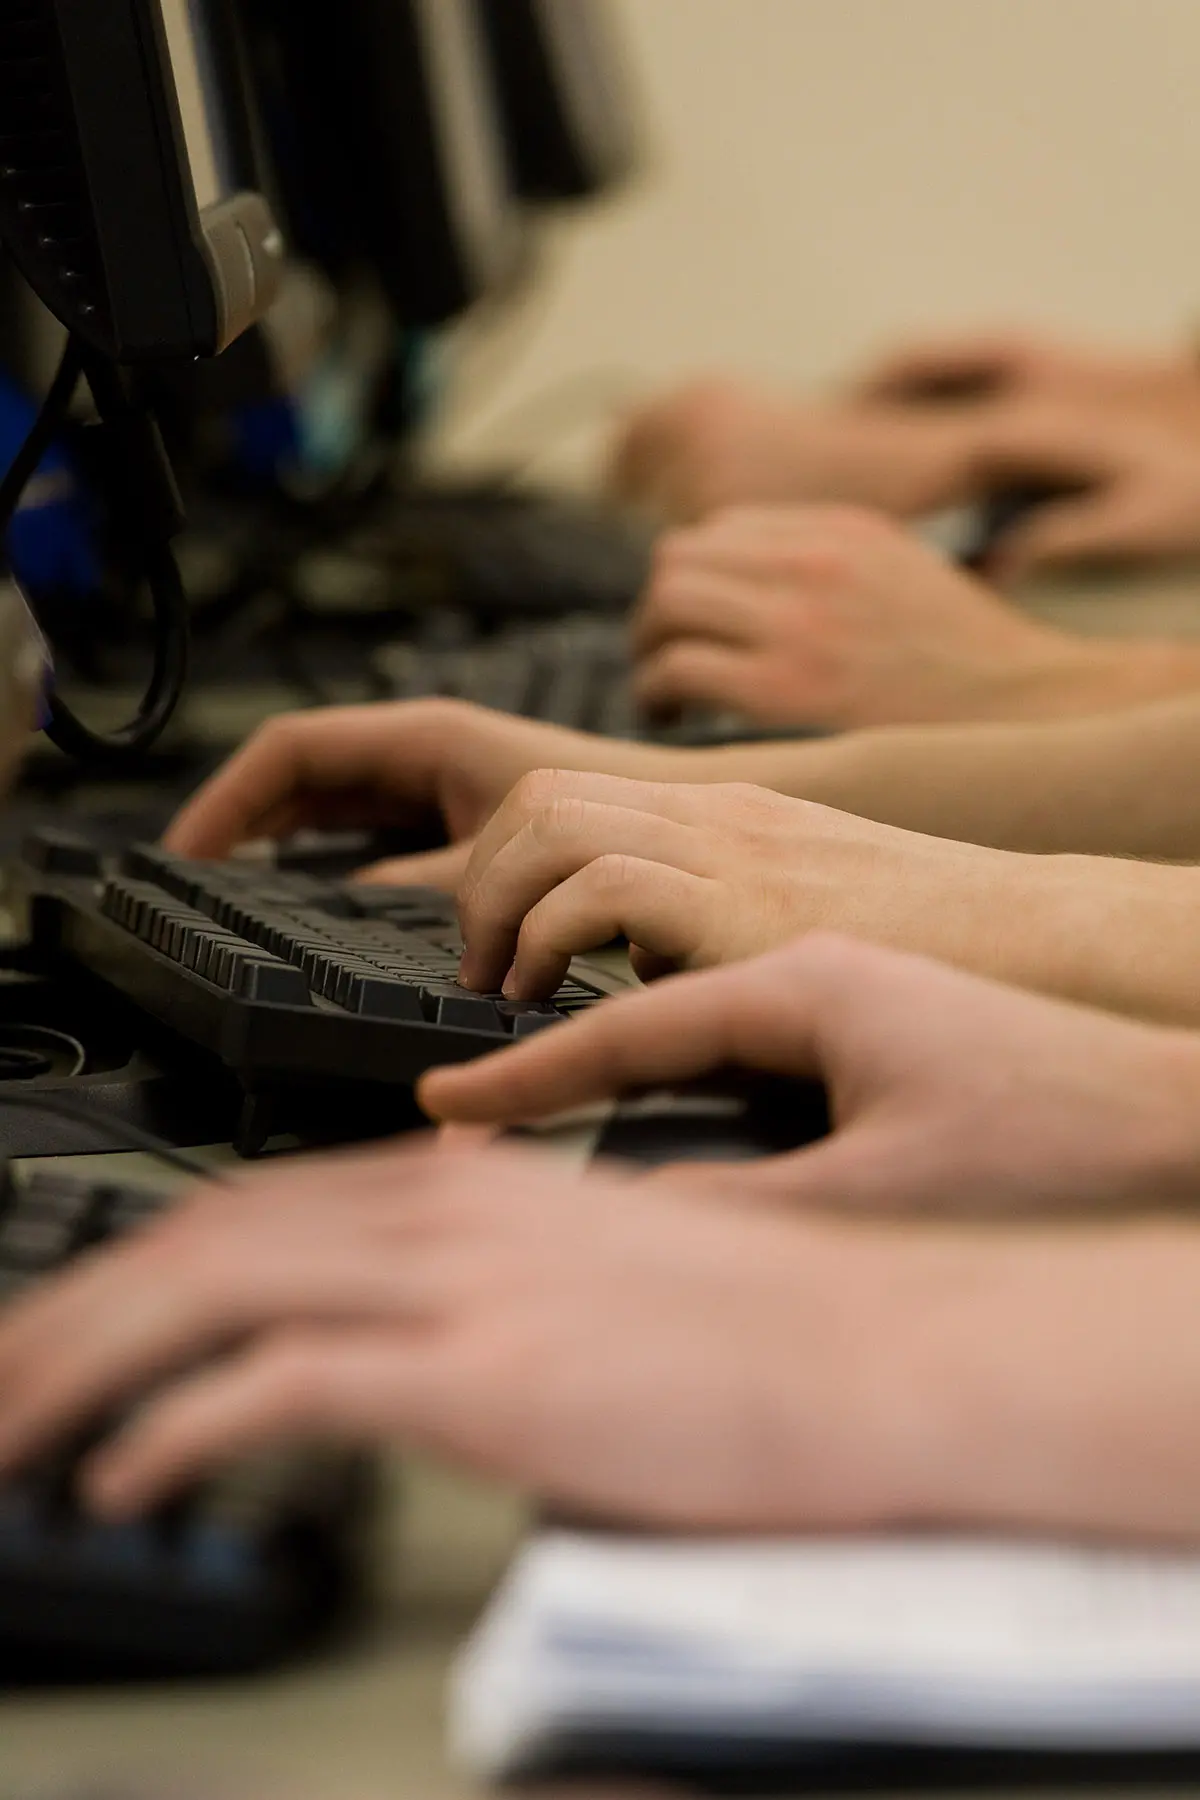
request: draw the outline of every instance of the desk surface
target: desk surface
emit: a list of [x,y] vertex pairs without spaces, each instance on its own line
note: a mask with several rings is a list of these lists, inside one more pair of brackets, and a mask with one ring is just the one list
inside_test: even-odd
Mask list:
[[[377,1596],[369,1622],[349,1641],[326,1651],[309,1664],[271,1677],[228,1684],[0,1696],[0,1796],[5,1800],[44,1795],[62,1783],[194,1777],[203,1794],[209,1776],[215,1800],[441,1800],[468,1800],[472,1786],[448,1769],[442,1747],[441,1702],[449,1661],[518,1540],[524,1523],[521,1506],[513,1497],[465,1483],[427,1466],[396,1467],[378,1560]],[[1080,632],[1200,636],[1200,571],[1151,580],[1034,589],[1027,597],[1030,610]]]

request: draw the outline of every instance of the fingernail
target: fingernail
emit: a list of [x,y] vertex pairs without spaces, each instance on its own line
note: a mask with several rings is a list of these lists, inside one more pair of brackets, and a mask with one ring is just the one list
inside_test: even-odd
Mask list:
[[474,991],[481,991],[479,987],[473,960],[465,954],[460,963],[457,980],[459,986]]

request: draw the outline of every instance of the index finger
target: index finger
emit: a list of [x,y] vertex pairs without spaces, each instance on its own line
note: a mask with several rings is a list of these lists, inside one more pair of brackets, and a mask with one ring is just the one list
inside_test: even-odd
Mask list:
[[1021,359],[1023,346],[1010,337],[997,334],[914,344],[884,357],[855,381],[851,391],[862,399],[900,399],[991,388],[1010,376]]
[[383,703],[280,716],[264,725],[182,810],[165,835],[166,847],[184,857],[223,858],[239,845],[263,837],[285,835],[308,823],[332,823],[321,811],[340,795],[370,795],[402,812],[406,802],[413,811],[433,800],[438,769],[436,733],[431,743],[427,708]]
[[1127,453],[1125,445],[1099,429],[1092,415],[1080,409],[1059,407],[1055,402],[1003,405],[981,409],[973,425],[973,457],[976,479],[983,482],[1033,475],[1078,486],[1120,473]]

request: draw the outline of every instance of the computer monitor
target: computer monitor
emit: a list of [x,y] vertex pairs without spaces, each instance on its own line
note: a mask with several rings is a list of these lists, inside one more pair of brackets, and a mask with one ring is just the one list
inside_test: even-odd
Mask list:
[[84,345],[114,363],[132,363],[217,355],[270,304],[284,260],[283,239],[249,168],[249,140],[232,49],[234,25],[227,0],[5,0],[0,7],[0,234],[21,271],[53,315]]
[[253,180],[251,131],[232,0],[0,0],[0,239],[31,288],[67,333],[60,364],[36,419],[0,482],[0,534],[8,541],[9,527],[64,430],[81,378],[91,390],[98,422],[88,428],[103,492],[115,567],[129,593],[148,591],[153,617],[153,662],[136,716],[114,733],[97,733],[73,713],[47,660],[44,716],[47,733],[60,748],[84,761],[137,759],[162,735],[183,694],[188,668],[188,607],[172,545],[185,516],[142,368],[219,355],[266,312],[279,286],[285,247],[268,202]]
[[475,0],[497,88],[514,186],[520,195],[533,202],[573,200],[596,196],[631,174],[638,160],[637,134],[628,77],[610,16],[602,0]]
[[367,269],[380,280],[394,314],[405,327],[427,328],[443,324],[510,280],[520,264],[523,218],[511,190],[496,98],[472,0],[250,0],[241,6],[259,103],[282,195],[289,237],[299,253],[343,283]]

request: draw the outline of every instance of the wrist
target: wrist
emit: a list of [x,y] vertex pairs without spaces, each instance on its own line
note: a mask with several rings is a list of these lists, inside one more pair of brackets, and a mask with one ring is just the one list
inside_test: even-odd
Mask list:
[[[838,1330],[830,1333],[823,1376],[826,1440],[815,1444],[802,1428],[796,1435],[792,1488],[794,1519],[844,1528],[964,1524],[1004,1515],[1006,1452],[1018,1462],[1024,1452],[1015,1402],[1039,1383],[1037,1360],[1012,1322],[1021,1318],[1015,1280],[1025,1269],[999,1254],[1001,1235],[943,1225],[895,1224],[842,1223],[829,1229],[830,1291],[838,1294]],[[825,1469],[830,1491],[813,1495],[813,1468]],[[992,1485],[984,1472],[997,1467],[1002,1476]],[[838,1394],[836,1409],[828,1409],[828,1392]]]
[[[770,1458],[754,1472],[756,1493],[772,1496],[757,1522],[768,1529],[869,1529],[931,1517],[929,1496],[960,1481],[957,1472],[934,1461],[958,1456],[951,1398],[941,1390],[954,1365],[940,1353],[938,1327],[930,1323],[943,1281],[958,1274],[948,1263],[941,1234],[922,1226],[811,1220],[792,1229],[793,1265],[782,1258],[777,1272],[789,1295],[807,1291],[837,1299],[797,1313],[790,1298],[794,1349],[777,1369],[779,1424],[769,1437]],[[813,1355],[814,1322],[822,1349],[815,1365]]]
[[920,1384],[902,1469],[907,1518],[921,1524],[1057,1534],[1196,1539],[1200,1517],[1200,1445],[1192,1428],[1200,1370],[1194,1330],[1195,1288],[1200,1272],[1200,1235],[1191,1228],[1158,1220],[1056,1232],[980,1234],[972,1244],[963,1236],[940,1247],[944,1276],[922,1310],[912,1306],[903,1355],[909,1384]]
[[645,779],[689,785],[713,785],[727,783],[743,783],[771,788],[784,794],[792,791],[787,785],[792,769],[803,769],[812,750],[826,748],[823,742],[781,740],[713,746],[706,748],[638,747]]
[[1018,653],[990,670],[973,700],[972,717],[978,721],[1031,720],[1090,715],[1153,702],[1200,689],[1200,642],[1086,638],[1026,619],[1031,628]]
[[1200,1023],[1200,984],[1194,952],[1197,910],[1200,906],[1200,868],[1066,854],[1010,856],[1016,878],[1008,905],[1015,910],[1013,937],[1006,950],[1012,966],[999,971],[1001,978],[1059,998],[1101,1008],[1160,1025],[1193,1029]]
[[1200,690],[1200,645],[1167,639],[1081,639],[1072,659],[1072,678],[1069,685],[1070,711],[1096,711],[1110,707],[1137,706]]
[[1200,1039],[1193,1031],[1155,1030],[1155,1059],[1148,1064],[1143,1116],[1140,1124],[1145,1141],[1130,1148],[1141,1205],[1195,1208],[1200,1202]]

